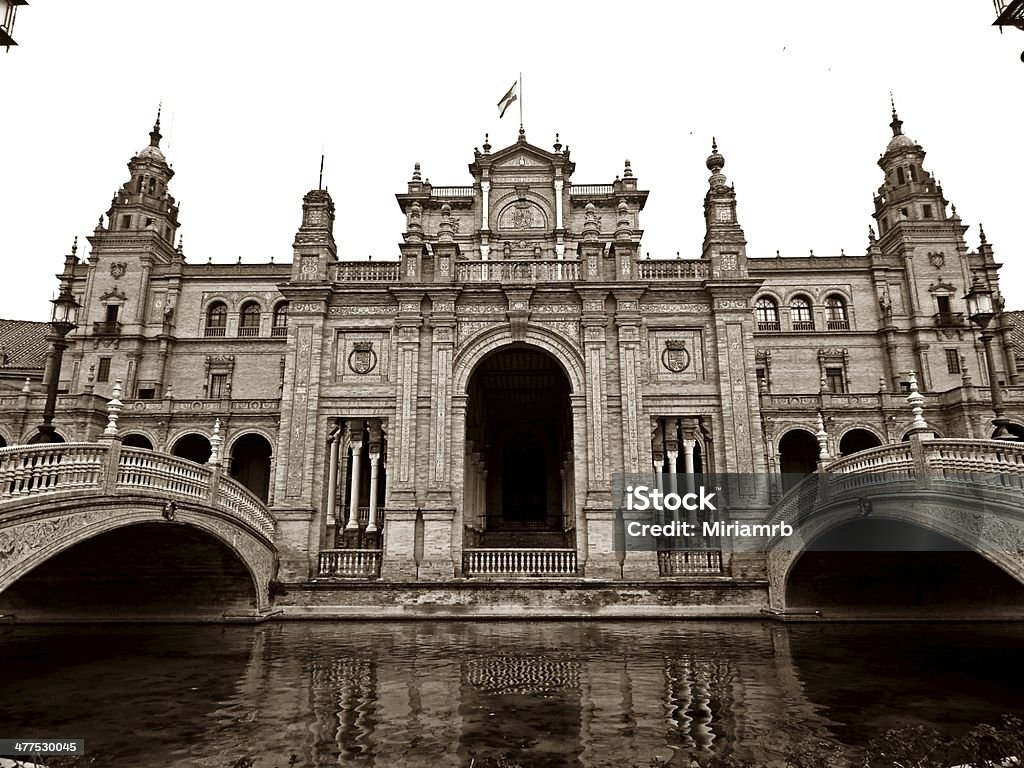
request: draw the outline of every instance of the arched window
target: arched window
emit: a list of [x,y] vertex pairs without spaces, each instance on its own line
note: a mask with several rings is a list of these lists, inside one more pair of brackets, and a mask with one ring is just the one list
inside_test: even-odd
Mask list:
[[828,330],[849,330],[849,321],[845,302],[842,297],[835,295],[828,296],[825,302],[827,326]]
[[255,302],[247,302],[241,309],[238,336],[259,336],[260,314],[260,306]]
[[281,302],[275,306],[273,311],[272,336],[287,336],[288,332],[288,320],[287,316],[288,306],[288,302]]
[[205,336],[210,337],[217,337],[224,336],[226,332],[227,316],[227,306],[222,302],[216,302],[211,304],[207,311],[207,319],[205,331]]
[[810,302],[807,298],[800,296],[792,298],[790,306],[792,329],[795,331],[801,331],[814,330],[814,325]]
[[771,297],[763,296],[756,301],[755,306],[755,314],[758,331],[780,331],[778,307],[775,301]]

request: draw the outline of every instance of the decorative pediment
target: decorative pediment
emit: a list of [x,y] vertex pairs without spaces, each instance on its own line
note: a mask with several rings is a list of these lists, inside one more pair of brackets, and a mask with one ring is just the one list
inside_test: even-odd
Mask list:
[[537,203],[521,199],[506,206],[499,214],[497,218],[498,230],[514,230],[518,231],[531,230],[543,230],[547,228],[548,218],[546,211]]
[[124,302],[126,299],[126,294],[120,291],[116,288],[115,288],[100,296],[100,301],[105,303]]
[[509,168],[513,169],[530,168],[544,168],[549,167],[549,163],[540,161],[542,160],[531,153],[524,151],[518,151],[508,157],[493,165],[497,168]]
[[939,281],[930,285],[928,291],[935,293],[941,292],[944,293],[954,293],[958,290],[954,284],[944,281],[940,277]]

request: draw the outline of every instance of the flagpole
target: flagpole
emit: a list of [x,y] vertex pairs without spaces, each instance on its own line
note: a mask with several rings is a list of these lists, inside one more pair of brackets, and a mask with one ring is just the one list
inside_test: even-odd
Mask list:
[[519,99],[518,99],[520,106],[519,105],[520,121],[520,129],[523,129],[523,100],[522,79],[522,75],[520,71],[519,76]]

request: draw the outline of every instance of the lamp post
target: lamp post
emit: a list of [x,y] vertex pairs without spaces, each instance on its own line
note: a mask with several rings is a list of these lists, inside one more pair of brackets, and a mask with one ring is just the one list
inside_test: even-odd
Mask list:
[[53,307],[50,323],[51,332],[48,337],[53,349],[47,372],[47,394],[42,423],[38,428],[38,434],[35,443],[51,443],[58,442],[53,424],[63,354],[67,346],[65,338],[70,331],[77,327],[77,314],[80,306],[66,286],[56,299],[51,300]]
[[993,439],[1015,439],[1007,428],[1008,420],[1004,417],[1005,409],[998,380],[995,361],[990,344],[995,336],[987,328],[995,315],[992,291],[981,280],[976,274],[970,290],[965,296],[970,321],[978,327],[981,332],[979,338],[984,348],[991,395],[992,407],[995,417],[992,421],[996,428]]

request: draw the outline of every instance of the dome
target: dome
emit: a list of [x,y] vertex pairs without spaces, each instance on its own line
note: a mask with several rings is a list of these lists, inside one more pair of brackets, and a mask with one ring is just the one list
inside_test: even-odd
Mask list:
[[150,145],[147,146],[137,153],[136,157],[140,159],[145,159],[165,163],[166,159],[164,153],[156,146]]
[[904,148],[908,148],[916,146],[916,142],[909,137],[901,133],[892,137],[887,146],[887,151],[891,151]]

